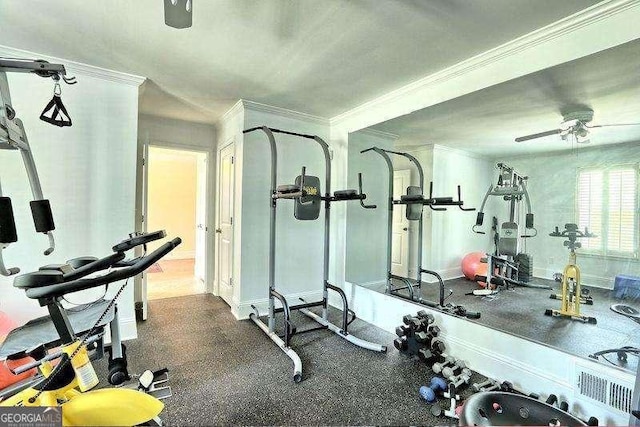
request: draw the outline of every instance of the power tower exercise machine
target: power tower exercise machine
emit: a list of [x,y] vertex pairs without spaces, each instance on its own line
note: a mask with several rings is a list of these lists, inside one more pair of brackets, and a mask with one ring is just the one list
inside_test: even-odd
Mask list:
[[[469,312],[462,306],[453,304],[445,304],[445,299],[452,294],[445,296],[445,289],[442,277],[435,271],[423,268],[422,263],[423,213],[423,208],[427,206],[434,211],[445,211],[448,206],[456,206],[463,211],[475,211],[475,208],[465,208],[461,196],[461,187],[457,186],[458,196],[457,201],[450,197],[433,197],[433,182],[430,183],[429,198],[424,198],[424,173],[421,164],[415,157],[408,153],[389,150],[376,147],[372,147],[361,151],[361,153],[374,152],[382,157],[388,167],[388,188],[389,196],[388,201],[387,261],[387,292],[392,295],[407,299],[434,308],[470,318],[479,318],[481,313]],[[392,273],[392,255],[393,211],[395,205],[406,205],[406,220],[418,221],[418,235],[416,275],[415,279],[399,276]],[[419,186],[407,186],[406,192],[399,200],[395,200],[393,188],[394,176],[393,164],[390,155],[396,155],[406,158],[413,163],[418,172]],[[418,289],[422,288],[422,274],[427,274],[435,277],[439,284],[439,297],[437,302],[430,301],[421,297]],[[395,286],[393,280],[401,282],[402,286]],[[408,296],[402,292],[407,291]]]
[[[386,346],[362,340],[348,333],[348,327],[356,318],[355,313],[349,308],[346,295],[342,289],[329,283],[330,217],[330,207],[333,202],[358,200],[363,208],[376,208],[363,203],[367,196],[362,192],[362,176],[359,175],[359,190],[342,190],[331,193],[331,161],[328,144],[319,136],[303,134],[261,126],[243,130],[244,134],[259,131],[264,132],[269,141],[271,153],[270,231],[269,262],[269,304],[266,324],[261,320],[258,309],[253,305],[250,317],[293,362],[294,366],[293,378],[296,383],[302,381],[302,363],[298,355],[290,346],[292,335],[326,329],[330,330],[346,340],[362,348],[379,352],[386,352]],[[301,299],[300,304],[290,306],[285,297],[276,290],[275,280],[276,232],[276,220],[277,204],[278,200],[291,200],[295,203],[294,216],[297,220],[315,220],[319,218],[322,202],[324,202],[324,244],[323,267],[323,297],[321,301],[307,302]],[[323,151],[325,162],[325,195],[322,196],[319,177],[305,175],[305,166],[293,185],[277,185],[277,146],[275,133],[298,137],[307,140],[312,140],[319,144]],[[341,298],[343,304],[342,313],[342,323],[339,327],[328,320],[328,290],[336,292]],[[292,310],[298,310],[319,324],[320,326],[302,330],[298,330],[291,321]],[[276,313],[283,313],[284,332],[281,336],[275,332]],[[322,307],[322,314],[318,315],[309,310],[313,307]],[[281,307],[275,308],[275,299],[280,302]]]
[[549,298],[561,300],[561,306],[560,310],[555,310],[547,309],[544,315],[563,317],[588,323],[596,324],[598,320],[594,317],[581,315],[580,310],[581,304],[594,304],[588,293],[581,288],[580,270],[576,263],[576,255],[575,250],[581,247],[581,243],[576,240],[579,238],[591,238],[597,236],[589,232],[587,228],[583,231],[579,230],[577,224],[565,224],[565,228],[561,233],[557,226],[550,236],[566,238],[564,245],[570,250],[569,261],[562,274],[562,283],[561,294],[552,294]]
[[[494,235],[495,250],[493,254],[486,253],[487,272],[485,276],[476,276],[476,280],[487,283],[487,289],[474,291],[474,295],[484,295],[494,293],[491,287],[503,288],[501,287],[519,286],[544,289],[552,289],[548,286],[528,283],[530,279],[532,270],[531,259],[529,255],[520,252],[520,240],[537,236],[537,231],[534,227],[534,216],[532,212],[530,200],[526,185],[528,177],[520,174],[511,167],[503,163],[497,163],[496,167],[499,171],[497,184],[489,186],[477,215],[472,231],[478,234],[487,234],[479,229],[484,223],[484,210],[489,196],[497,196],[509,203],[509,221],[502,223],[497,236]],[[521,201],[525,203],[526,208],[524,233],[520,234],[520,227],[517,222],[519,214]],[[497,226],[497,220],[493,219],[493,226],[494,233]]]
[[[68,84],[76,84],[75,77],[67,78],[64,66],[59,64],[52,64],[45,61],[0,58],[0,150],[18,150],[21,154],[30,184],[33,197],[30,205],[36,231],[45,234],[49,241],[48,248],[44,251],[44,255],[49,255],[54,251],[55,241],[52,232],[55,228],[49,200],[44,198],[33,156],[22,121],[16,116],[16,112],[12,105],[7,76],[7,72],[28,73],[33,73],[41,77],[54,79],[54,95],[41,114],[40,119],[56,126],[71,126],[71,121],[67,111],[61,99],[60,80]],[[11,198],[2,196],[2,188],[0,184],[0,274],[7,276],[16,274],[21,270],[17,267],[7,268],[4,263],[2,251],[18,239],[14,218]]]

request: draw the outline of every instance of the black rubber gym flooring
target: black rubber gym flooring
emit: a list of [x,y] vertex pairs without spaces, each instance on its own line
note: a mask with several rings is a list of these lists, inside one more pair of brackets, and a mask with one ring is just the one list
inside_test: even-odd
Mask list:
[[[223,301],[209,294],[150,301],[149,320],[138,324],[139,339],[127,343],[131,372],[141,372],[144,368],[156,369],[165,366],[169,368],[174,396],[167,400],[162,420],[169,425],[437,425],[457,424],[444,416],[437,418],[430,414],[430,405],[419,398],[418,388],[429,381],[433,374],[420,360],[404,357],[392,345],[395,336],[359,320],[351,324],[351,331],[361,338],[386,344],[389,348],[388,353],[377,353],[356,347],[329,331],[321,331],[295,336],[293,344],[303,362],[303,381],[296,385],[292,379],[292,362],[252,321],[236,321]],[[310,320],[300,313],[293,313],[296,326],[304,326]],[[100,372],[105,366],[102,360],[96,367]],[[333,312],[331,317],[337,319],[340,312]],[[481,378],[475,374],[472,382]]]
[[[581,306],[581,314],[597,318],[597,325],[588,324],[564,318],[545,316],[545,309],[560,309],[560,300],[549,299],[551,293],[560,293],[560,284],[553,281],[535,278],[531,283],[546,284],[553,287],[554,291],[522,287],[516,287],[501,292],[494,296],[484,297],[464,295],[474,289],[479,289],[475,282],[462,278],[445,281],[445,289],[453,290],[452,296],[445,301],[462,305],[470,311],[481,311],[481,318],[473,321],[495,329],[521,336],[528,339],[541,342],[569,353],[584,357],[598,351],[625,346],[640,347],[640,324],[609,309],[613,303],[626,303],[640,310],[640,301],[614,299],[612,291],[593,287],[589,288],[594,304]],[[423,283],[421,292],[424,299],[435,301],[440,291],[436,283]],[[632,355],[628,356],[626,363],[621,363],[615,354],[608,354],[608,360],[633,371],[637,370],[638,358]],[[384,292],[384,285],[370,288]]]

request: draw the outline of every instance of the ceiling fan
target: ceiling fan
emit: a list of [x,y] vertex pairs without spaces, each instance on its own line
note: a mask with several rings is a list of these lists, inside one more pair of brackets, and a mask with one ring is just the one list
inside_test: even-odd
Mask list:
[[640,125],[640,123],[630,123],[608,124],[594,125],[590,124],[593,119],[593,110],[586,108],[576,109],[563,114],[563,119],[560,128],[519,137],[514,140],[517,142],[522,142],[554,135],[560,135],[563,141],[568,140],[570,136],[574,136],[576,143],[589,143],[590,130],[595,128],[621,126],[629,126]]
[[171,27],[179,29],[188,28],[192,26],[193,0],[164,0],[164,6],[165,24]]

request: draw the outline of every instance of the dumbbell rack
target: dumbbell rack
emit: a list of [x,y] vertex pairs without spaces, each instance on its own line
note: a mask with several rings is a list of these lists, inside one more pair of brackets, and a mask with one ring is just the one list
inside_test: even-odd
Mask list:
[[[319,136],[303,134],[261,126],[243,130],[244,134],[262,130],[268,138],[271,152],[271,192],[269,266],[269,305],[266,325],[260,318],[260,314],[255,306],[251,306],[254,311],[249,318],[260,327],[294,363],[294,382],[299,383],[302,379],[302,363],[298,355],[289,345],[293,335],[325,329],[328,329],[355,345],[373,351],[386,352],[387,346],[366,341],[351,335],[348,331],[348,327],[356,318],[355,313],[349,308],[346,295],[342,289],[329,283],[330,215],[331,202],[355,200],[359,200],[362,206],[366,207],[363,202],[366,196],[360,190],[360,194],[346,195],[341,191],[331,196],[331,161],[328,144]],[[300,177],[299,190],[283,192],[277,185],[277,145],[274,133],[283,134],[313,140],[321,146],[325,160],[325,196],[318,197],[324,204],[323,296],[321,301],[307,303],[303,300],[301,304],[290,306],[285,297],[275,289],[276,219],[277,201],[281,199],[297,199],[312,197],[304,189],[304,167]],[[342,311],[342,325],[338,326],[328,321],[328,290],[336,292],[341,298],[343,304]],[[298,310],[322,326],[302,330],[297,330],[291,321],[292,310]],[[275,330],[275,314],[281,312],[284,316],[284,333],[280,337]],[[322,307],[321,317],[308,309],[313,307]],[[275,299],[280,302],[281,307],[275,308]]]

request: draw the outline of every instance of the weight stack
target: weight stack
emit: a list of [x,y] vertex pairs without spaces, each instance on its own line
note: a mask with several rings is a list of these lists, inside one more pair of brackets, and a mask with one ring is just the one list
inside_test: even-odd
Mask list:
[[518,263],[518,280],[527,284],[531,279],[533,271],[532,256],[529,254],[524,253],[520,253],[515,256],[514,260]]

